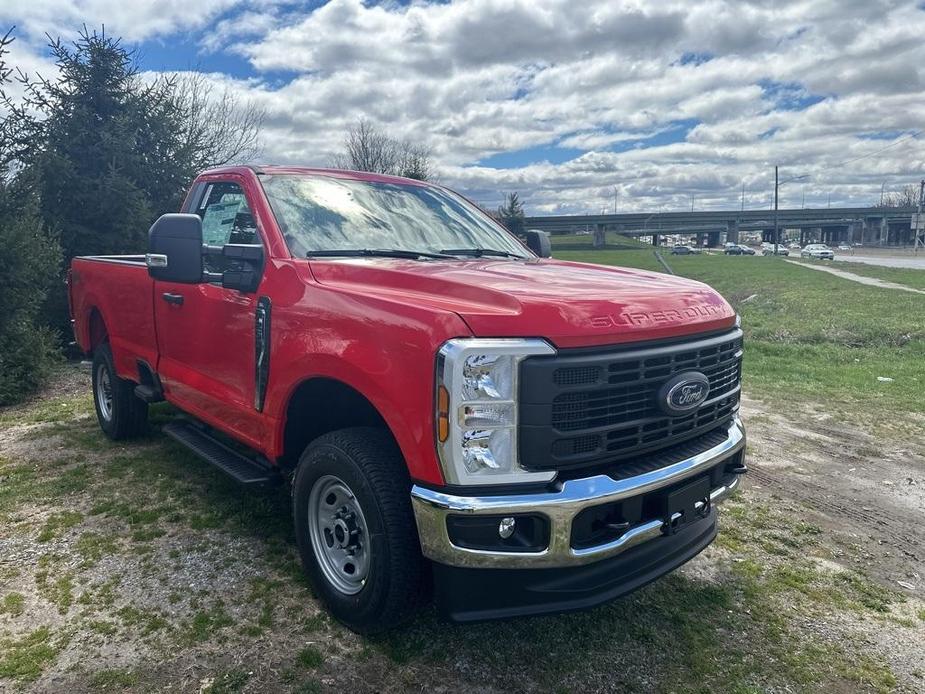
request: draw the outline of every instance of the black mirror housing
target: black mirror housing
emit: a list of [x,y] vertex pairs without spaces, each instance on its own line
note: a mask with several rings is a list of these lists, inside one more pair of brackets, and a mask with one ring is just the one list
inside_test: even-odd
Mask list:
[[149,251],[145,258],[150,276],[157,280],[193,284],[202,282],[202,221],[197,215],[171,213],[160,216],[149,230]]
[[529,229],[524,232],[526,246],[538,256],[542,258],[546,258],[551,257],[551,242],[548,234],[540,230],[533,229]]
[[222,274],[221,283],[224,288],[234,289],[245,292],[255,292],[261,279],[264,260],[263,246],[259,244],[227,244],[220,249],[220,254],[223,259],[235,261],[232,268],[224,270]]

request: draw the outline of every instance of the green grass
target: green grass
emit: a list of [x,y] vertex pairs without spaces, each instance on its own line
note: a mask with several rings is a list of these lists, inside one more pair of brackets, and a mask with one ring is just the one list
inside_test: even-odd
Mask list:
[[22,594],[15,592],[11,592],[3,597],[0,601],[0,614],[7,614],[16,617],[23,613],[25,600]]
[[6,678],[30,681],[37,679],[48,664],[55,660],[60,649],[60,644],[54,642],[53,635],[48,626],[38,628],[29,634],[18,639],[0,639],[0,678]]
[[188,622],[181,637],[181,642],[190,645],[207,641],[218,631],[234,624],[234,620],[224,609],[221,605],[215,605],[211,609],[198,611]]
[[91,688],[100,691],[123,691],[138,684],[140,680],[139,674],[131,670],[123,669],[104,669],[93,673],[90,677],[89,682]]
[[[917,289],[925,290],[925,270],[906,268],[893,268],[863,263],[838,260],[840,261],[826,264],[831,267],[851,272],[860,275],[879,279],[903,285]],[[925,252],[921,252],[918,257],[925,257]]]
[[[581,250],[585,248],[592,249],[594,234],[586,234],[551,235],[550,240],[554,250]],[[616,249],[633,249],[650,248],[649,244],[632,237],[625,236],[608,230],[605,235],[605,248]]]
[[324,658],[320,650],[312,646],[307,646],[298,652],[297,659],[299,665],[307,669],[316,669],[323,663]]
[[75,396],[39,400],[25,406],[0,408],[0,426],[15,425],[66,422],[70,422],[77,416],[93,410],[92,395],[88,392]]
[[243,691],[251,675],[247,671],[236,669],[222,673],[214,678],[212,683],[203,689],[203,694],[230,694]]
[[40,532],[37,538],[38,542],[48,542],[53,539],[62,532],[67,530],[80,524],[83,519],[82,513],[71,511],[64,511],[62,512],[53,514],[47,519]]
[[[669,261],[676,274],[706,282],[723,294],[742,316],[746,338],[744,381],[746,390],[759,397],[769,396],[784,401],[795,398],[827,404],[836,410],[841,406],[854,410],[861,402],[872,418],[890,419],[900,412],[925,412],[925,296],[871,287],[771,258],[715,255],[672,257]],[[637,251],[557,252],[562,259],[660,270],[652,252]],[[877,381],[881,377],[893,378],[892,382]]]

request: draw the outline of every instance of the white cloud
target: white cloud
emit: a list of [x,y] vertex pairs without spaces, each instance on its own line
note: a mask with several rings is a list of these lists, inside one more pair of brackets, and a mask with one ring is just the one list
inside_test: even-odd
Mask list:
[[[920,177],[925,166],[925,134],[843,168],[839,163],[880,150],[891,140],[858,138],[862,134],[916,132],[925,122],[925,15],[912,0],[783,0],[779,2],[720,0],[643,2],[603,0],[474,0],[446,3],[366,3],[359,0],[334,0],[312,11],[297,3],[263,2],[229,13],[233,0],[202,0],[191,13],[188,2],[116,3],[111,1],[7,0],[0,17],[20,23],[29,35],[106,22],[107,29],[133,40],[192,32],[207,53],[226,51],[249,59],[258,77],[213,76],[266,106],[268,115],[264,136],[268,160],[325,164],[340,145],[346,126],[363,115],[397,135],[432,146],[442,181],[487,204],[496,204],[503,190],[521,191],[529,210],[595,211],[612,201],[613,185],[620,187],[620,209],[688,208],[692,194],[698,207],[738,205],[744,181],[749,205],[766,205],[774,163],[812,176],[804,186],[785,189],[784,203],[798,201],[805,189],[807,204],[871,202],[886,179],[888,188]],[[572,161],[528,163],[514,170],[473,165],[495,153],[533,149],[540,160],[546,147],[576,148],[586,152]],[[694,125],[681,142],[678,121]]]
[[194,3],[183,0],[5,0],[0,9],[0,20],[16,24],[29,36],[40,37],[47,33],[53,36],[72,37],[85,24],[91,28],[104,25],[127,41],[138,41],[179,31],[195,30],[208,24],[217,14],[238,4],[241,0],[198,0]]

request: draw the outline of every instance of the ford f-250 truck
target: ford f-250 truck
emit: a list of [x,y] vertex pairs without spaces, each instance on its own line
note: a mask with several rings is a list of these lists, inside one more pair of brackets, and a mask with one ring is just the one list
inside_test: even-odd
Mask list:
[[196,178],[179,213],[164,215],[150,228],[148,255],[76,258],[68,278],[75,340],[92,357],[92,388],[100,426],[109,437],[123,440],[144,430],[148,403],[165,400],[183,412],[164,432],[246,485],[290,481],[298,550],[316,593],[338,619],[362,633],[399,624],[431,591],[441,611],[457,622],[586,608],[636,589],[693,558],[717,533],[716,504],[736,488],[744,466],[745,433],[738,417],[743,336],[735,313],[721,296],[704,284],[663,274],[552,260],[546,235],[533,231],[524,244],[467,200],[438,185],[371,174],[289,167],[232,167],[208,171]]

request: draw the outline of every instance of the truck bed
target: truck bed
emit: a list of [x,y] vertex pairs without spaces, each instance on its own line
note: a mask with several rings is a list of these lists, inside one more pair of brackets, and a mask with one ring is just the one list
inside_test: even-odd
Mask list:
[[155,370],[157,362],[157,345],[154,324],[153,281],[148,274],[143,255],[79,256],[72,261],[69,277],[69,298],[75,338],[82,351],[92,352],[104,335],[108,335],[114,356],[116,370],[120,377],[138,380],[138,360],[143,361]]

